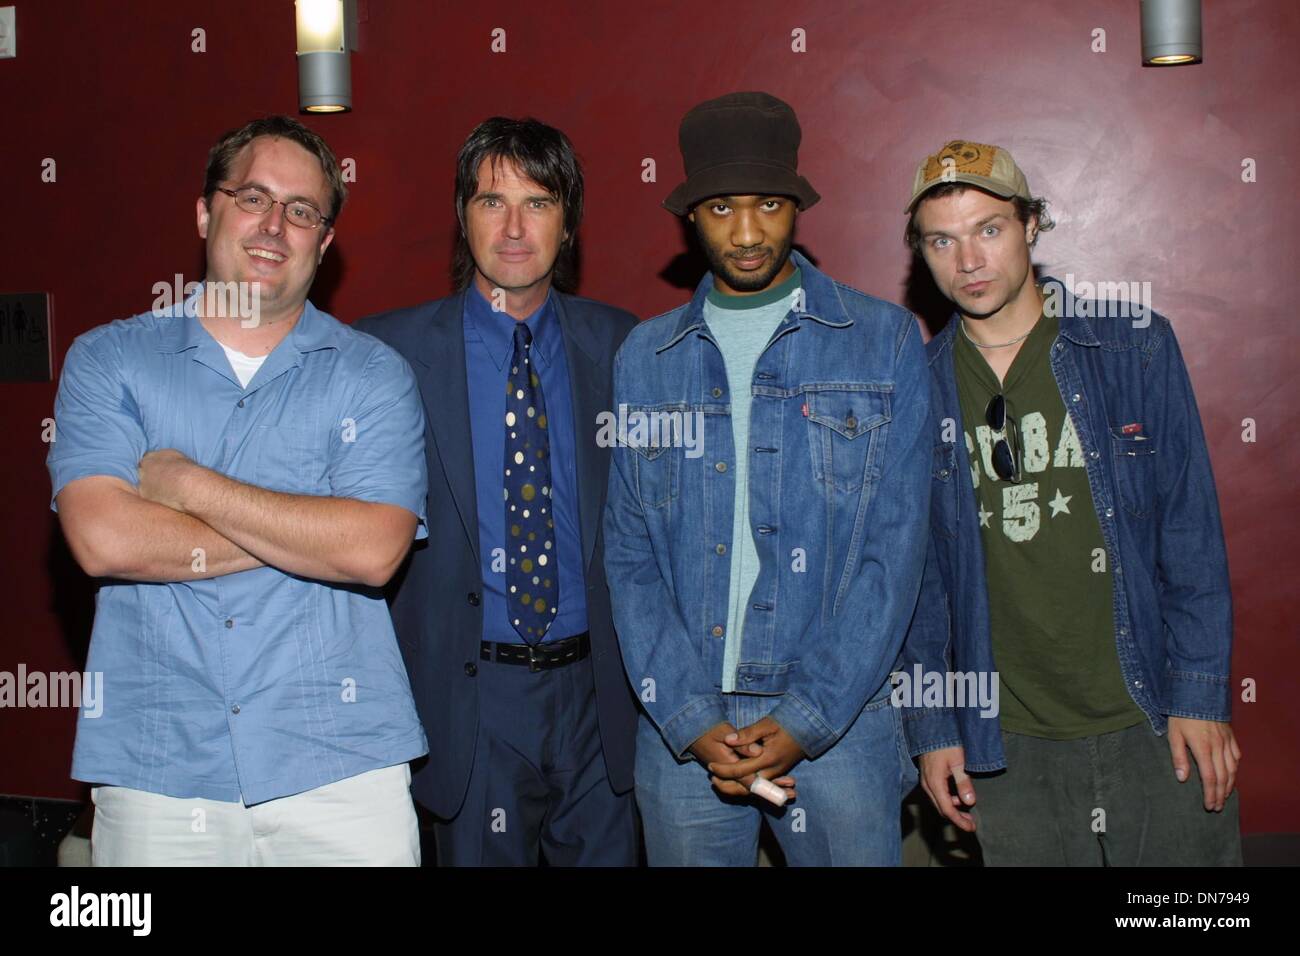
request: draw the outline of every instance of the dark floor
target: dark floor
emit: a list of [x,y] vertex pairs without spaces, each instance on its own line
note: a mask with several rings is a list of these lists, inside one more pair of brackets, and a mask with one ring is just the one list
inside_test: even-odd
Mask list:
[[79,819],[87,805],[80,802],[72,801],[0,796],[0,866],[56,866],[58,844]]
[[[90,805],[74,801],[0,796],[0,866],[56,866],[59,841],[75,826],[80,836],[90,837]],[[917,790],[903,805],[904,866],[980,866],[981,862],[977,841],[943,821]],[[1243,853],[1246,866],[1300,866],[1300,833],[1279,834],[1251,834],[1243,837]],[[431,817],[420,810],[422,855],[427,865],[433,865],[435,851]],[[782,866],[779,846],[766,830],[760,842],[760,864]]]

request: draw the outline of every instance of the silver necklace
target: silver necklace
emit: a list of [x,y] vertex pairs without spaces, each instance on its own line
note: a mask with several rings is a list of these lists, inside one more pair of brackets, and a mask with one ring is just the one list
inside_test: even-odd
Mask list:
[[1037,323],[1022,335],[1003,343],[993,344],[983,344],[976,341],[971,337],[965,327],[964,320],[959,318],[959,321],[963,335],[973,345],[978,348],[985,349],[992,349],[1001,348],[1016,344],[1028,337],[1032,332]]

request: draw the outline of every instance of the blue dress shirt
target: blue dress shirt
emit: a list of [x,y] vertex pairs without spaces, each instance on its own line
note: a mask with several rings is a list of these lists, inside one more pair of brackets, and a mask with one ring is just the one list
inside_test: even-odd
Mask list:
[[[495,311],[473,284],[465,296],[464,333],[483,587],[483,640],[514,644],[523,643],[508,619],[505,586],[506,525],[504,515],[505,390],[512,353],[515,319],[505,311]],[[573,405],[562,331],[550,295],[540,308],[525,320],[534,338],[531,350],[547,408],[555,529],[559,571],[559,609],[543,640],[553,642],[588,630],[585,578],[582,560]]]

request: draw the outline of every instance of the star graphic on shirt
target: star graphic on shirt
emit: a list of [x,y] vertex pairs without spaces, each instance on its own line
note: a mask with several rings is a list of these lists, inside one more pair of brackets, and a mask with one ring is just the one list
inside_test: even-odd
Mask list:
[[1058,487],[1056,494],[1053,500],[1048,503],[1052,510],[1050,517],[1054,517],[1060,513],[1070,514],[1068,504],[1073,496],[1064,496]]
[[988,519],[993,516],[994,512],[986,511],[981,501],[979,515],[981,527],[990,527]]

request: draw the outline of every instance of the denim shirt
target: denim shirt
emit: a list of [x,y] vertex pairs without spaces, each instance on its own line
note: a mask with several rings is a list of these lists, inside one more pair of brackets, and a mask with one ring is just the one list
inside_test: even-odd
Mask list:
[[[748,489],[752,531],[761,567],[747,604],[735,684],[740,693],[782,696],[771,715],[811,757],[824,752],[846,731],[867,701],[885,685],[915,607],[925,556],[933,446],[928,425],[930,387],[919,330],[911,313],[835,282],[794,251],[791,257],[803,271],[804,308],[787,313],[758,359],[752,376]],[[688,305],[642,323],[631,332],[614,361],[615,410],[633,425],[636,412],[678,412],[703,422],[701,455],[676,443],[635,440],[634,426],[614,448],[605,521],[605,565],[625,668],[643,706],[674,754],[683,755],[701,734],[727,719],[721,685],[733,526],[735,455],[727,379],[722,355],[703,318],[703,305],[714,279],[707,274]]]
[[[1153,312],[1144,326],[1127,317],[1098,317],[1106,304],[1065,297],[1058,337],[1049,350],[1051,368],[1083,449],[1087,474],[1114,581],[1113,597],[1116,649],[1127,689],[1157,735],[1165,732],[1169,715],[1227,722],[1230,718],[1231,597],[1220,515],[1206,443],[1187,371],[1169,321]],[[955,316],[927,347],[933,383],[932,533],[921,597],[900,663],[908,674],[919,664],[924,673],[994,674],[983,551],[965,447],[957,447],[964,430],[956,385],[952,345],[959,321]],[[950,746],[964,746],[966,771],[987,772],[1006,766],[997,715],[981,716],[979,706],[906,707],[904,723],[912,755]]]

